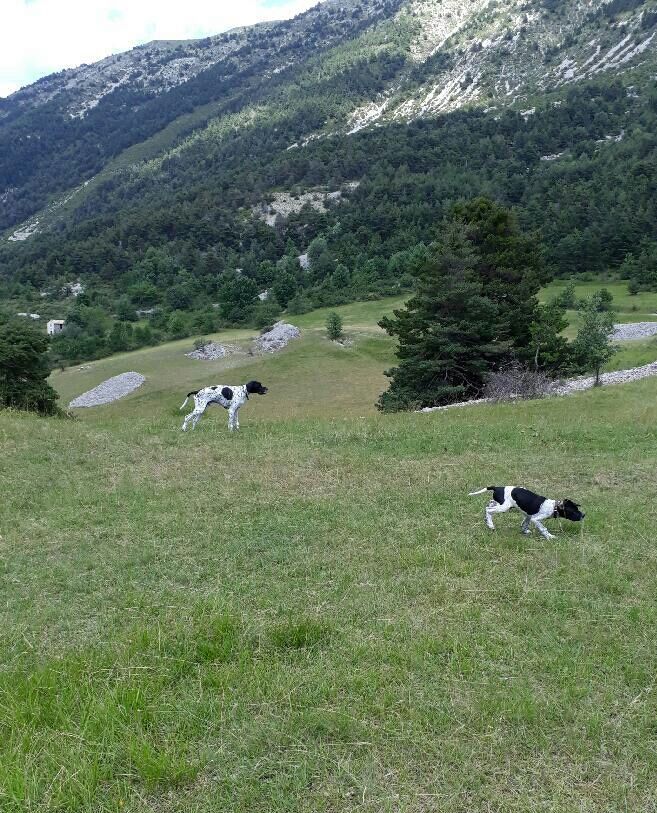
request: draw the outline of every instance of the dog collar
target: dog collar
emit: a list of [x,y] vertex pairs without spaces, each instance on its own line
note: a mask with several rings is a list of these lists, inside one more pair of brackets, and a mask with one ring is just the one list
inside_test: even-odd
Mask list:
[[553,514],[553,518],[556,518],[560,516],[559,513],[559,508],[563,508],[563,501],[556,501],[555,506]]
[[247,400],[249,400],[249,395],[248,390],[245,385],[245,395]]

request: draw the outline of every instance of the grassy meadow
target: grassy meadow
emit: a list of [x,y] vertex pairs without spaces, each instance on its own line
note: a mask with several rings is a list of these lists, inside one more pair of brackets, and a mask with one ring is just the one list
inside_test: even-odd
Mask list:
[[[0,608],[0,811],[12,813],[41,811],[227,813],[411,813],[657,811],[657,547],[657,378],[560,399],[466,408],[424,415],[381,416],[373,406],[393,357],[393,346],[374,323],[401,300],[341,308],[351,345],[343,348],[324,339],[322,312],[294,318],[305,334],[283,352],[264,358],[247,355],[248,332],[225,332],[216,337],[243,350],[218,362],[189,361],[190,340],[103,360],[52,375],[64,402],[112,375],[134,369],[148,377],[145,386],[114,405],[79,411],[75,420],[40,419],[26,414],[0,412],[2,495],[0,514],[2,601]],[[580,501],[588,516],[582,525],[548,522],[556,540],[521,536],[519,513],[499,516],[493,533],[482,522],[486,496],[467,497],[474,487],[515,482]],[[209,410],[194,432],[180,433],[184,393],[204,383],[240,383],[254,376],[271,388],[266,398],[254,398],[241,410],[241,433],[228,434],[224,410]]]

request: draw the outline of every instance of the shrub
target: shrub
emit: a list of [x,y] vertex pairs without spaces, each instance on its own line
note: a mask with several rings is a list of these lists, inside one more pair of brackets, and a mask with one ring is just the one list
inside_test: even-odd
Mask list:
[[335,312],[333,312],[328,315],[326,322],[327,335],[329,339],[335,341],[343,337],[343,321],[340,315]]
[[595,377],[595,385],[599,386],[602,367],[611,359],[618,349],[611,341],[614,331],[614,313],[609,310],[602,310],[599,294],[594,294],[582,307],[582,323],[577,335],[572,344],[572,355],[582,372],[594,371]]
[[495,401],[504,401],[522,399],[538,399],[549,395],[551,388],[551,380],[545,373],[535,369],[529,369],[516,362],[512,363],[497,371],[491,373],[487,376],[483,396]]
[[275,301],[268,300],[260,303],[255,307],[253,320],[256,328],[260,328],[271,327],[277,320],[281,312],[281,306]]
[[575,283],[571,280],[566,286],[554,299],[554,304],[566,310],[569,309],[575,309],[577,306],[577,302],[575,294]]
[[287,312],[291,315],[298,315],[306,313],[312,310],[314,306],[312,301],[306,296],[302,294],[298,294],[288,302]]

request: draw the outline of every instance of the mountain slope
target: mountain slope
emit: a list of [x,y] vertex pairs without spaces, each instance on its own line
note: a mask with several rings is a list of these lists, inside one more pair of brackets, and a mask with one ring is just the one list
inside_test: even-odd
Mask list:
[[[555,0],[351,0],[329,0],[292,21],[243,29],[200,41],[152,43],[97,63],[50,76],[0,102],[0,228],[11,227],[42,207],[50,194],[73,189],[107,167],[109,162],[183,118],[190,119],[172,132],[172,142],[157,144],[161,150],[208,124],[216,132],[216,123],[241,111],[249,111],[254,99],[270,99],[295,80],[312,63],[327,78],[335,75],[346,52],[355,51],[364,59],[379,58],[384,51],[396,52],[400,64],[380,86],[372,87],[346,104],[330,104],[322,121],[317,122],[317,134],[336,128],[352,133],[376,121],[406,121],[475,104],[494,108],[531,100],[535,94],[584,79],[628,71],[651,73],[656,52],[654,3],[635,0],[576,0],[566,3]],[[285,95],[274,103],[285,109]]]
[[369,0],[319,6],[292,21],[243,29],[196,42],[172,43],[156,42],[88,66],[50,76],[0,102],[0,229],[9,227],[43,206],[49,194],[66,190],[90,178],[124,150],[147,139],[177,119],[211,103],[222,103],[217,113],[240,108],[249,94],[281,83],[280,74],[358,33],[393,12],[401,0]]

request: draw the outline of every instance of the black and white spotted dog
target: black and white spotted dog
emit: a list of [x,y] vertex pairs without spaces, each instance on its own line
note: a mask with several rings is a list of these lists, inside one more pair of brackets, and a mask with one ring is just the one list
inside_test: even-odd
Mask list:
[[569,499],[559,500],[549,499],[524,488],[511,486],[491,486],[469,493],[470,497],[492,490],[493,497],[486,509],[485,517],[487,526],[494,530],[492,515],[498,513],[503,513],[513,508],[517,508],[526,514],[521,527],[523,534],[530,534],[530,524],[534,524],[541,534],[547,539],[555,538],[542,523],[546,519],[559,517],[574,521],[580,521],[584,518],[585,514],[579,510],[579,505]]
[[213,404],[218,404],[229,411],[228,426],[231,431],[239,429],[239,421],[238,412],[241,406],[249,399],[249,395],[254,394],[265,395],[269,389],[257,381],[250,381],[246,384],[232,387],[219,385],[206,387],[189,393],[180,408],[182,411],[190,397],[194,396],[194,409],[185,418],[181,430],[186,431],[190,423],[194,429],[206,408]]

